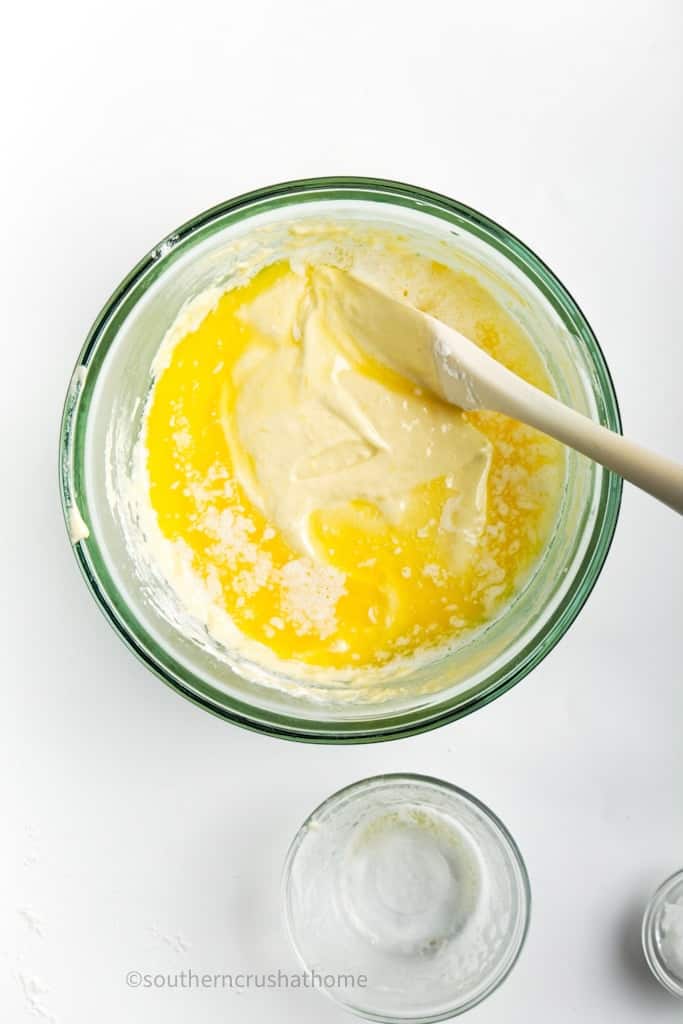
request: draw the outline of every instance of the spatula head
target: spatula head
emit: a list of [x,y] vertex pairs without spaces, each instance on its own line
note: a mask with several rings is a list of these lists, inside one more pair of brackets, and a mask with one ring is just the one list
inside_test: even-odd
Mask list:
[[[321,309],[329,328],[340,336],[351,337],[359,348],[378,361],[444,400],[464,408],[477,408],[479,403],[466,365],[467,348],[476,348],[473,343],[431,316],[391,297],[342,270],[331,267],[316,267],[311,272],[314,299]],[[463,359],[460,358],[460,346],[464,347]]]

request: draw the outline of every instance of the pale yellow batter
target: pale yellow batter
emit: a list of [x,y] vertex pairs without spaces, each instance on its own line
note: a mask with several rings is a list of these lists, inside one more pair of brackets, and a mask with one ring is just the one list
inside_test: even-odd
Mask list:
[[[461,412],[371,358],[341,327],[336,311],[346,303],[345,275],[332,275],[305,255],[261,269],[247,284],[215,296],[205,317],[184,334],[176,328],[160,359],[142,433],[144,499],[165,553],[161,570],[186,606],[222,642],[298,678],[329,670],[344,678],[400,661],[424,661],[483,623],[515,592],[543,547],[555,516],[564,470],[561,446],[530,429],[493,413]],[[454,326],[537,386],[550,388],[542,363],[524,332],[475,279],[410,252],[400,240],[376,231],[365,246],[341,248],[338,263],[365,282]]]

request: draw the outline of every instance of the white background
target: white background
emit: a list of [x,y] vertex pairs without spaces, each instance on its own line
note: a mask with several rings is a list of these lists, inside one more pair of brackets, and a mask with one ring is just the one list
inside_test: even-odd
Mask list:
[[478,794],[509,824],[528,862],[534,897],[532,928],[523,956],[503,988],[470,1014],[473,1023],[664,1024],[680,1021],[681,1007],[650,979],[639,950],[639,920],[650,890],[683,863],[683,573],[683,523],[675,514],[627,487],[613,550],[587,608],[554,653],[514,691],[472,717],[422,737],[362,748],[325,748],[290,744],[243,732],[191,706],[142,669],[109,629],[79,577],[60,517],[56,465],[58,423],[67,380],[88,327],[114,286],[147,250],[190,215],[244,190],[298,176],[354,173],[389,177],[431,187],[479,208],[519,235],[548,262],[575,295],[599,337],[614,375],[628,434],[683,461],[683,225],[682,70],[683,6],[678,2],[386,2],[134,2],[13,5],[4,22],[2,46],[2,349],[2,700],[0,754],[0,1018],[12,1024],[41,1020],[70,1024],[266,1022],[292,1019],[308,1024],[347,1020],[335,1006],[312,992],[137,991],[126,988],[125,972],[296,970],[279,918],[279,871],[288,842],[304,816],[335,788],[372,773],[406,770],[440,775]]

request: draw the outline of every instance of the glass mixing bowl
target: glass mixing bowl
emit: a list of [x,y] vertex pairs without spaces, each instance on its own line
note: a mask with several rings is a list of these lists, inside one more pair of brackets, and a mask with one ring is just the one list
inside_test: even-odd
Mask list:
[[577,305],[551,271],[520,241],[481,214],[446,197],[406,184],[363,178],[329,178],[289,182],[242,195],[200,215],[164,239],[128,274],[100,313],[79,356],[65,402],[60,443],[60,481],[64,512],[80,569],[102,611],[133,652],[163,680],[197,704],[237,724],[271,734],[308,741],[351,742],[389,739],[435,727],[479,708],[510,688],[543,659],[573,622],[598,577],[614,533],[621,496],[621,480],[588,460],[568,451],[563,499],[553,534],[523,588],[495,618],[454,651],[392,682],[390,699],[375,690],[370,700],[342,701],[323,686],[308,694],[263,684],[256,669],[249,680],[232,670],[204,630],[179,630],[155,599],[155,581],[145,577],[131,552],[131,523],[126,501],[115,499],[132,456],[151,379],[149,369],[160,342],[185,302],[211,286],[227,287],[245,261],[273,259],[272,240],[294,222],[326,219],[382,227],[398,234],[442,262],[475,274],[533,338],[561,400],[615,431],[620,429],[619,411],[609,372],[596,339]]

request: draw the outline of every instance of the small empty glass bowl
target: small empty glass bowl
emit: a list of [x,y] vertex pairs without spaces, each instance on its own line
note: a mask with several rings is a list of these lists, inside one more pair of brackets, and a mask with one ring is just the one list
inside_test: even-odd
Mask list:
[[642,932],[642,943],[646,960],[655,977],[673,995],[683,998],[683,869],[668,878],[657,890],[649,903],[643,919]]
[[512,836],[486,806],[467,793],[443,781],[418,775],[398,774],[365,779],[334,794],[312,813],[293,841],[285,863],[283,886],[284,911],[289,937],[305,970],[321,983],[315,986],[352,1012],[371,1020],[417,1024],[450,1018],[478,1004],[503,982],[521,951],[529,923],[530,889],[524,862]]

